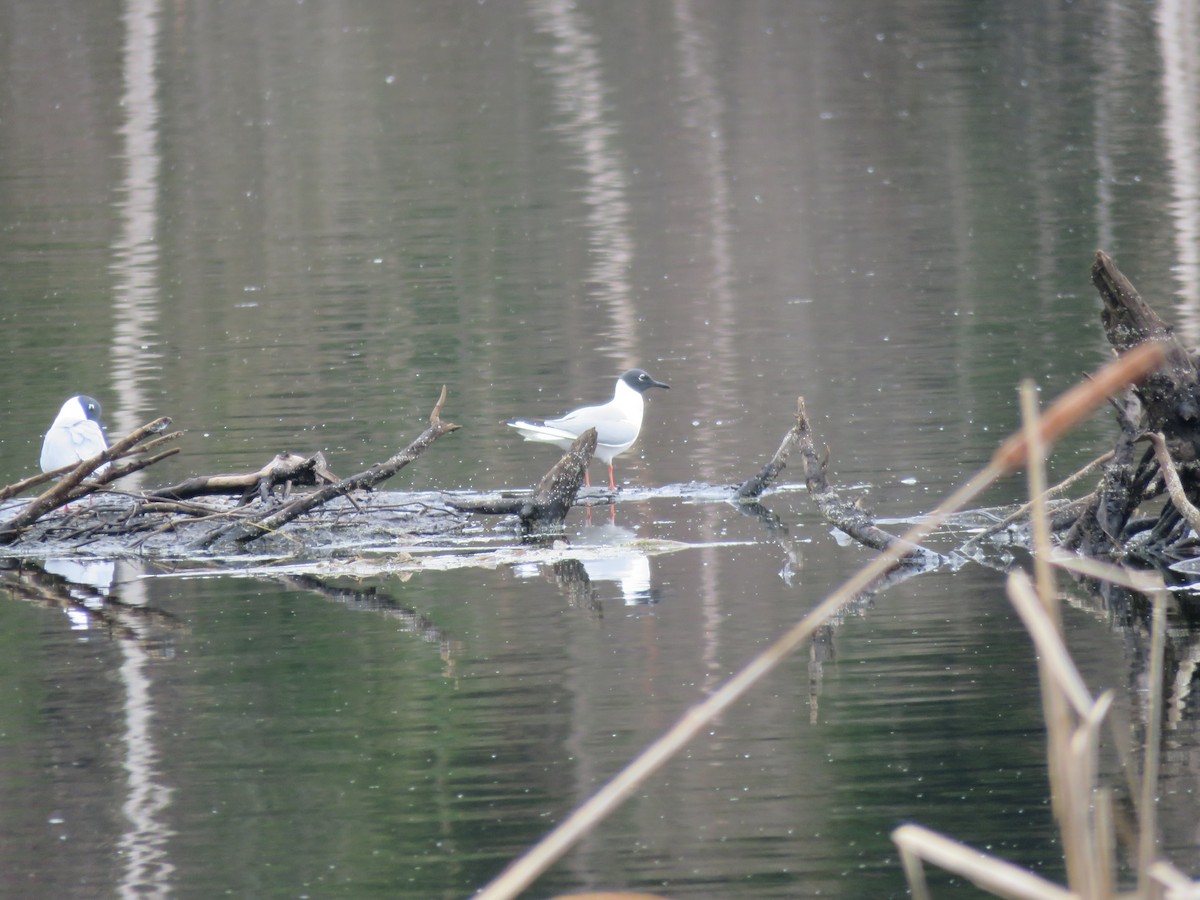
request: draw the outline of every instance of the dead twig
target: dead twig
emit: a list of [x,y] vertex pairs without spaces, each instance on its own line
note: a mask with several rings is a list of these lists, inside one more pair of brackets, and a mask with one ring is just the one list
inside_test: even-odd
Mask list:
[[735,493],[734,498],[739,501],[748,502],[757,498],[775,481],[786,466],[787,460],[794,448],[801,442],[804,432],[809,430],[804,411],[803,398],[798,398],[797,411],[795,415],[796,421],[786,435],[772,458],[759,473],[743,483]]
[[297,484],[314,486],[321,483],[332,484],[339,480],[329,469],[323,453],[318,452],[308,457],[286,451],[276,455],[271,461],[257,471],[240,474],[197,476],[175,485],[160,488],[144,493],[146,500],[185,500],[200,496],[223,495],[241,495],[243,504],[257,494],[264,498],[275,487]]
[[1200,534],[1200,511],[1189,500],[1163,435],[1159,432],[1147,432],[1146,436],[1153,446],[1155,457],[1171,500],[1177,510],[1187,521],[1193,530]]
[[416,459],[437,439],[460,428],[457,424],[442,421],[440,415],[447,396],[446,386],[443,386],[438,400],[431,413],[428,427],[408,447],[386,460],[357,475],[344,479],[292,501],[277,511],[234,526],[231,531],[221,530],[208,536],[201,542],[201,546],[208,546],[227,535],[243,546],[267,534],[274,533],[290,522],[316,507],[353,491],[371,488],[396,474]]
[[[1101,466],[1114,459],[1114,451],[1108,451],[1085,465],[1074,473],[1046,490],[1042,496],[1042,500],[1049,500],[1060,495]],[[1034,504],[1033,499],[1020,506],[1002,520],[986,528],[964,544],[964,550],[1002,531],[1011,525],[1026,518]]]

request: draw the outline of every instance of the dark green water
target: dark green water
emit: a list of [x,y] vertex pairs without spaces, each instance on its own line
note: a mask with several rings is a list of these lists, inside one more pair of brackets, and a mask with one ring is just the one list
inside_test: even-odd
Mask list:
[[[182,454],[145,474],[144,484],[261,467],[277,450],[325,451],[339,475],[384,459],[419,433],[443,383],[449,419],[462,424],[388,488],[527,487],[554,461],[553,451],[518,441],[502,422],[605,399],[618,372],[640,364],[673,387],[652,397],[640,442],[616,464],[628,486],[741,482],[774,451],[802,394],[840,483],[858,485],[881,516],[916,515],[977,468],[1016,422],[1016,382],[1031,376],[1049,398],[1108,357],[1087,268],[1103,246],[1166,318],[1197,343],[1197,140],[1187,127],[1200,86],[1177,61],[1197,58],[1200,25],[1168,22],[1173,5],[1084,4],[596,2],[16,3],[0,20],[0,482],[34,473],[42,434],[65,397],[84,391],[100,399],[111,435],[162,414],[186,430]],[[476,890],[867,558],[835,541],[798,491],[767,500],[788,527],[786,547],[730,506],[661,499],[619,506],[620,534],[707,545],[591,572],[588,595],[537,563],[358,579],[194,577],[131,563],[92,577],[122,601],[163,614],[109,619],[7,597],[0,605],[0,893],[17,896],[463,897]],[[814,659],[799,655],[711,729],[538,882],[532,896],[606,885],[686,897],[903,896],[890,829],[917,820],[1059,879],[1062,870],[1048,809],[1035,662],[996,572],[970,567],[902,583],[838,626]],[[1136,631],[1075,610],[1067,618],[1072,646],[1092,690],[1114,687],[1126,721],[1142,722]],[[1162,793],[1165,846],[1184,869],[1196,870],[1194,706],[1181,681]],[[1058,447],[1051,474],[1065,475],[1106,448],[1113,427],[1100,415]],[[580,513],[570,523],[577,543],[613,537]],[[1013,479],[988,495],[999,503],[1024,493]]]

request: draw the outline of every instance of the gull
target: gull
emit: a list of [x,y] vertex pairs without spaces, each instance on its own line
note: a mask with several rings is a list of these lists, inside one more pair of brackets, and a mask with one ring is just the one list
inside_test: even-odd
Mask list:
[[[100,404],[93,397],[78,395],[66,400],[45,436],[40,457],[40,467],[44,473],[96,456],[107,449],[107,443],[99,422]],[[107,463],[96,471],[106,468]]]
[[[608,465],[609,483],[611,489],[616,490],[612,462],[614,458],[629,449],[638,437],[642,423],[644,407],[643,393],[651,388],[670,388],[667,384],[657,381],[644,370],[636,368],[626,372],[617,380],[613,399],[606,404],[579,408],[559,418],[536,422],[515,420],[505,423],[517,430],[525,440],[549,443],[567,450],[581,433],[593,427],[597,432],[597,444],[594,456]],[[586,484],[590,487],[590,478],[585,471]]]

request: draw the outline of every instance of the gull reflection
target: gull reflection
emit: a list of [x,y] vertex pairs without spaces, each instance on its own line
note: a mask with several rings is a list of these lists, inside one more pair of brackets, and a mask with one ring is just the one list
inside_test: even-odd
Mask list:
[[108,596],[115,573],[115,562],[108,560],[46,559],[42,567],[47,574],[59,576],[65,581],[68,595],[80,605],[69,603],[64,606],[64,611],[70,621],[73,630],[86,632],[91,626],[93,614],[99,614],[104,608],[104,599]]
[[[635,547],[638,536],[633,530],[612,524],[584,528],[567,547],[563,547],[563,558],[556,559],[550,567],[555,581],[573,606],[601,612],[600,584],[611,583],[617,586],[621,600],[626,606],[642,606],[658,603],[658,594],[653,587],[649,555]],[[514,574],[522,578],[537,577],[543,573],[543,567],[535,563],[526,563],[514,567]]]
[[650,561],[646,553],[633,549],[632,545],[638,537],[634,531],[611,523],[583,530],[575,545],[579,547],[611,548],[612,553],[590,558],[585,556],[581,561],[588,578],[593,582],[613,582],[618,585],[625,605],[644,605],[658,602],[652,587]]

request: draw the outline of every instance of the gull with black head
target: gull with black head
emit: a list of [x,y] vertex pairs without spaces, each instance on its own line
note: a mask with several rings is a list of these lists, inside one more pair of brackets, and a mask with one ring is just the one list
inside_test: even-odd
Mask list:
[[[517,430],[525,440],[552,444],[566,450],[586,429],[595,428],[597,432],[597,444],[594,456],[608,465],[609,485],[611,489],[616,489],[612,460],[629,449],[638,438],[643,420],[644,406],[643,393],[652,388],[668,389],[669,385],[658,381],[641,368],[634,368],[626,372],[617,380],[613,400],[601,405],[584,407],[572,411],[559,418],[536,422],[515,420],[505,423]],[[590,486],[590,478],[585,474],[586,483]]]
[[[76,395],[66,401],[44,437],[40,458],[40,467],[44,473],[96,456],[108,448],[107,442],[99,422],[101,411],[100,402],[86,395]],[[109,464],[105,463],[96,471],[101,471]]]

